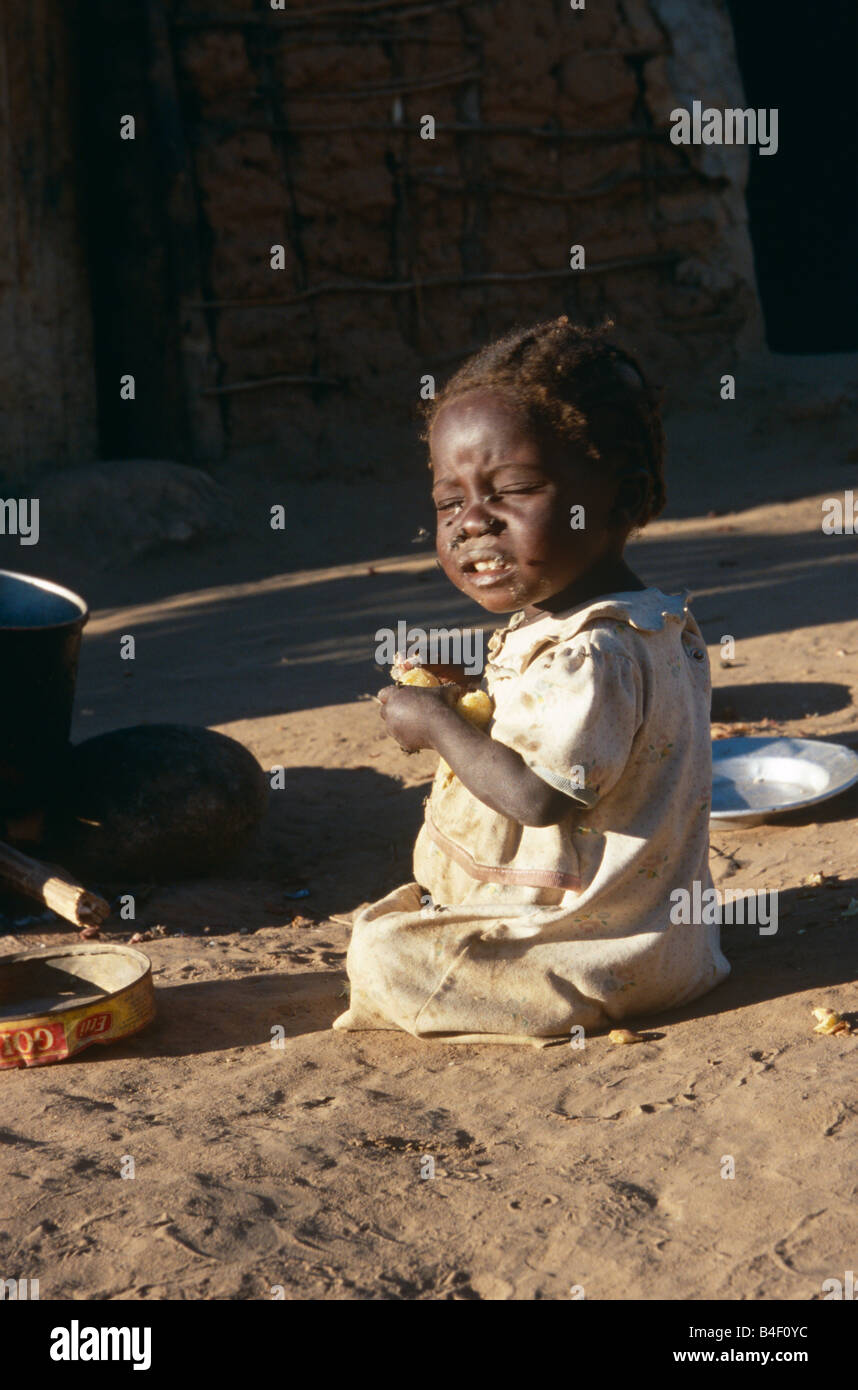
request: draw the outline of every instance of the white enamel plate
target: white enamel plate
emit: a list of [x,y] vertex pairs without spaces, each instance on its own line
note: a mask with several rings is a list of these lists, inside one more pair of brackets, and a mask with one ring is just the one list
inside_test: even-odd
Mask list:
[[845,746],[820,741],[778,737],[740,737],[712,741],[713,775],[712,820],[727,825],[756,825],[777,815],[815,804],[836,796],[858,781],[858,754]]

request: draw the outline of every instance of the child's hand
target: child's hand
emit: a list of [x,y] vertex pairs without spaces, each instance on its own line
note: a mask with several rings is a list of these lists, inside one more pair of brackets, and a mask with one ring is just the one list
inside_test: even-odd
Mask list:
[[437,687],[414,687],[393,685],[382,689],[378,696],[381,706],[381,714],[387,730],[406,752],[412,753],[427,747],[434,747],[433,728],[441,711],[449,709],[462,692],[459,687],[452,685]]

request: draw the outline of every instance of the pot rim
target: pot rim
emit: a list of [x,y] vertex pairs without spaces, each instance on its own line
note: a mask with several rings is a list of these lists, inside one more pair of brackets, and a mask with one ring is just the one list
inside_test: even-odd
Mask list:
[[79,610],[76,616],[59,622],[32,624],[5,624],[0,618],[0,632],[48,631],[85,625],[90,616],[90,611],[86,602],[82,597],[70,589],[53,581],[15,571],[0,568],[0,579],[5,577],[24,582],[42,590],[47,591],[68,600]]

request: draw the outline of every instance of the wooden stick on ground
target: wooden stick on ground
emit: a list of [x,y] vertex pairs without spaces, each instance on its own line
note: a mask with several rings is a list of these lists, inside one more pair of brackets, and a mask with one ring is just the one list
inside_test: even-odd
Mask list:
[[0,882],[37,901],[77,926],[93,927],[104,921],[110,914],[109,904],[102,898],[77,884],[57,868],[42,863],[0,842]]

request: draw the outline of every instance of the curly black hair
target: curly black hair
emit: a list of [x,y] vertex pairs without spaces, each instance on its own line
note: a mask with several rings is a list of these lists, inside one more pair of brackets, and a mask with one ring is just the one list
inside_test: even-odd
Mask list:
[[633,356],[608,339],[611,322],[594,329],[574,326],[565,315],[508,334],[479,351],[459,368],[435,399],[423,403],[424,426],[421,438],[428,444],[433,423],[440,408],[468,392],[480,389],[497,390],[515,401],[537,428],[546,430],[585,457],[606,468],[618,479],[643,470],[650,480],[646,496],[634,524],[640,528],[662,511],[666,501],[664,474],[664,435],[661,420],[659,394],[647,381]]

